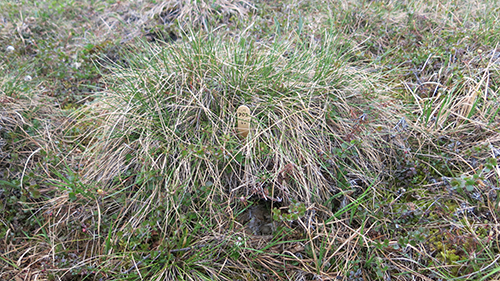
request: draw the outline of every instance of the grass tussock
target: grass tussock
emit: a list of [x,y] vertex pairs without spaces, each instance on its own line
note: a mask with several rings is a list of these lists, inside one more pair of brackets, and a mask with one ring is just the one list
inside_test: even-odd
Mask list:
[[[356,198],[348,197],[339,186],[367,195],[372,193],[370,186],[376,179],[375,168],[381,165],[379,156],[373,149],[374,140],[364,132],[366,115],[361,112],[374,110],[363,94],[372,90],[369,84],[359,83],[359,77],[368,78],[366,74],[341,61],[348,54],[337,48],[336,38],[326,33],[324,41],[306,49],[296,44],[297,53],[284,55],[292,42],[267,46],[248,40],[222,42],[211,36],[200,37],[190,42],[150,50],[151,56],[134,61],[131,68],[116,67],[108,82],[108,91],[89,109],[94,117],[81,117],[80,124],[93,123],[98,125],[85,138],[89,140],[87,154],[83,158],[85,185],[107,186],[100,191],[104,194],[121,194],[124,200],[120,215],[123,219],[108,231],[109,240],[116,241],[124,229],[138,230],[155,216],[158,222],[147,229],[157,233],[164,247],[177,230],[172,224],[181,223],[178,227],[187,229],[185,234],[196,246],[201,236],[215,244],[218,237],[242,242],[246,236],[236,218],[250,201],[268,201],[276,207],[300,204],[308,209],[307,220],[297,227],[304,229],[317,228],[318,216],[325,218],[333,211],[319,209],[313,205],[331,200],[331,193],[344,198],[344,208],[352,208]],[[240,139],[235,130],[237,106],[244,104],[252,108],[251,132],[246,139]],[[182,225],[185,212],[208,215],[206,228],[199,234],[189,225]],[[211,270],[229,270],[230,274],[240,274],[234,269],[217,267]],[[239,249],[236,256],[246,255],[245,249]],[[233,258],[226,261],[236,264],[240,262]],[[353,155],[349,161],[345,155]],[[230,245],[236,242],[224,241]]]
[[[113,90],[98,102],[97,107],[105,103],[103,114],[105,118],[97,135],[105,135],[105,141],[95,139],[96,147],[109,162],[118,167],[107,172],[99,165],[90,164],[89,167],[99,167],[99,172],[88,179],[110,179],[127,169],[125,164],[110,156],[110,151],[120,159],[133,152],[134,157],[124,162],[135,163],[138,156],[144,161],[151,161],[152,168],[166,172],[166,163],[184,163],[176,157],[195,157],[214,178],[220,178],[228,171],[240,171],[243,164],[246,170],[234,183],[238,186],[255,186],[258,175],[271,168],[272,179],[288,164],[297,168],[297,178],[302,180],[295,189],[299,192],[294,198],[312,202],[316,199],[325,200],[321,193],[328,189],[325,179],[319,180],[314,174],[319,175],[319,167],[313,163],[323,154],[328,154],[342,143],[349,143],[348,149],[356,150],[355,138],[359,137],[361,123],[367,118],[361,113],[371,109],[362,93],[370,90],[370,86],[356,81],[363,73],[342,63],[340,53],[331,53],[335,48],[334,39],[327,36],[325,45],[298,51],[287,59],[283,54],[287,47],[280,44],[268,47],[245,41],[224,43],[212,38],[201,38],[189,43],[153,50],[153,56],[142,61],[135,62],[134,67],[115,69],[113,80],[108,82]],[[243,103],[251,107],[253,116],[251,134],[247,140],[240,140],[235,133],[236,108]],[[344,120],[352,119],[349,125],[354,128],[335,126],[339,119]],[[318,194],[307,194],[311,189],[311,179],[316,187]],[[376,164],[359,163],[361,167],[372,166]],[[189,172],[180,182],[192,177]],[[247,190],[244,195],[248,196],[255,195]],[[372,162],[379,159],[365,159]],[[369,150],[370,143],[364,149]]]

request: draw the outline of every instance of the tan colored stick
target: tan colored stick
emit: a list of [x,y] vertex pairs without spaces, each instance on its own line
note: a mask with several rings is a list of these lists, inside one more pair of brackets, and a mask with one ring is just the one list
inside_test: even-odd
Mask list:
[[250,130],[250,126],[251,114],[250,110],[247,106],[243,105],[237,109],[237,131],[240,138],[246,138]]

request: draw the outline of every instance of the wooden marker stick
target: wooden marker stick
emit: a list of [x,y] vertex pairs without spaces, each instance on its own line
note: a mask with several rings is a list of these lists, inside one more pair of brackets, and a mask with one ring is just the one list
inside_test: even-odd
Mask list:
[[250,110],[247,106],[243,105],[237,109],[237,131],[240,138],[246,138],[250,130],[250,126],[251,114]]

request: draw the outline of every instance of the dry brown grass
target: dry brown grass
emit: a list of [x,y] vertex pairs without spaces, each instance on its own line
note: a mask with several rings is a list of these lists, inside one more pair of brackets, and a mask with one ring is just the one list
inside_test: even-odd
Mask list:
[[[25,280],[77,280],[81,279],[124,280],[159,279],[215,280],[388,280],[488,279],[496,277],[498,265],[498,186],[500,171],[492,159],[499,158],[498,115],[498,46],[490,41],[498,18],[493,17],[486,1],[436,3],[432,1],[389,2],[341,1],[318,7],[314,2],[260,3],[224,1],[206,2],[166,1],[159,4],[118,2],[89,15],[87,25],[93,32],[77,35],[73,50],[92,41],[96,50],[118,38],[127,45],[102,67],[102,91],[70,115],[54,106],[54,99],[42,98],[48,89],[40,87],[29,96],[22,95],[22,83],[9,84],[15,75],[0,81],[3,136],[6,140],[0,164],[9,183],[1,182],[0,198],[5,202],[2,220],[4,237],[0,243],[1,278]],[[254,235],[239,218],[252,204],[279,209],[276,214],[293,219],[276,219],[273,224],[273,235]],[[253,118],[248,138],[241,140],[235,131],[237,106],[244,104],[251,108]],[[13,30],[10,24],[2,32],[3,39]],[[133,39],[143,36],[150,43],[138,43]],[[182,39],[170,44],[160,43],[174,37]],[[284,21],[278,28],[274,18]]]

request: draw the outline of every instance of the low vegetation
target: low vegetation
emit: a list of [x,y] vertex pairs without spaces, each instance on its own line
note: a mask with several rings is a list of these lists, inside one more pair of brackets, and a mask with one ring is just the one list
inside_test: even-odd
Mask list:
[[[500,252],[498,227],[500,170],[499,97],[500,36],[499,9],[492,0],[444,1],[294,1],[165,1],[161,3],[125,1],[6,1],[0,3],[0,126],[0,280],[492,280],[500,278]],[[244,105],[250,108],[250,129],[247,137],[237,132],[237,108]]]

